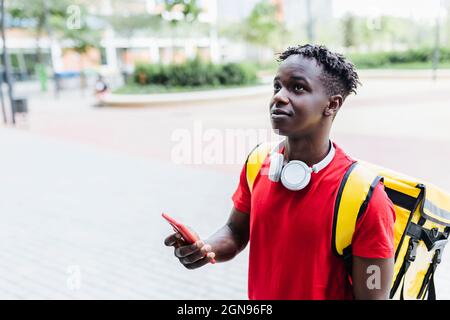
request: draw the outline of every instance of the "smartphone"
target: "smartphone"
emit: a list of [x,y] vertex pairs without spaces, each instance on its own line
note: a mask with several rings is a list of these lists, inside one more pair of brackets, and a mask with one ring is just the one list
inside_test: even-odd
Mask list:
[[[200,239],[196,236],[196,235],[189,231],[189,229],[185,226],[166,214],[167,213],[162,213],[162,217],[167,220],[174,230],[175,231],[181,234],[182,238],[189,244],[193,244],[197,241]],[[215,259],[211,259],[211,263],[216,263]]]
[[171,217],[166,214],[167,213],[162,213],[163,218],[165,218],[173,228],[176,232],[180,233],[182,237],[188,244],[192,244],[199,240],[199,238],[194,234],[190,232],[188,228]]

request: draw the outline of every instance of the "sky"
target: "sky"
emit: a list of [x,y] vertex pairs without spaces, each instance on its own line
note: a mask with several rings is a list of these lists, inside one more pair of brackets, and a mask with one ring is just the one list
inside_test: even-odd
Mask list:
[[[439,6],[439,0],[333,0],[333,9],[335,17],[340,17],[349,11],[356,15],[368,16],[391,15],[401,17],[417,19],[434,19],[436,18]],[[441,15],[445,14],[443,9],[441,9]],[[445,0],[441,0],[443,5]]]

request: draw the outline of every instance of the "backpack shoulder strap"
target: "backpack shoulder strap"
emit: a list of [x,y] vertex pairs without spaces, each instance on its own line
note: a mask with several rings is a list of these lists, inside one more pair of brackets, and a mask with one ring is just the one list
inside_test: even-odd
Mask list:
[[272,149],[276,143],[270,142],[266,142],[258,145],[251,151],[247,159],[246,164],[246,176],[248,185],[251,193],[253,188],[254,183],[259,172],[265,159]]
[[349,168],[343,178],[339,187],[334,209],[332,243],[332,249],[335,254],[347,258],[346,256],[351,255],[351,244],[357,221],[365,211],[375,188],[382,178],[375,172],[355,161]]

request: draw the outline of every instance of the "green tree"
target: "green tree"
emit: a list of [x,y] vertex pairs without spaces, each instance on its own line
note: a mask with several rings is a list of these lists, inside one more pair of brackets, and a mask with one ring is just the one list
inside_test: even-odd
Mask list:
[[267,0],[262,0],[256,4],[248,17],[244,19],[241,23],[229,25],[221,25],[220,34],[231,39],[241,40],[248,44],[255,46],[259,49],[264,48],[268,48],[274,51],[281,51],[291,37],[291,35],[282,22],[277,19],[276,10],[276,5],[275,5]]
[[27,0],[7,0],[6,7],[10,15],[16,20],[25,21],[34,26],[34,31],[37,45],[36,52],[36,63],[43,63],[43,58],[42,51],[39,44],[44,33],[48,33],[48,30],[53,28],[52,21],[56,18],[60,18],[65,16],[67,7],[74,2],[73,1],[67,0],[35,0],[31,1]]
[[[100,49],[101,32],[99,28],[101,25],[101,21],[88,14],[86,8],[83,6],[78,6],[78,12],[74,18],[73,25],[70,24],[67,15],[68,11],[66,9],[66,15],[62,17],[60,16],[55,16],[51,17],[52,25],[54,29],[54,35],[59,42],[67,42],[70,48],[79,54],[80,58],[79,62],[80,74],[80,84],[83,89],[86,85],[85,67],[81,56],[86,53],[87,53],[89,49],[94,48]],[[91,20],[95,21],[98,27],[94,27],[90,21]]]
[[288,32],[282,23],[277,20],[276,13],[276,6],[267,0],[264,0],[256,4],[250,15],[246,18],[241,26],[241,34],[245,41],[252,44],[260,46],[267,46],[277,51],[283,44]]
[[[182,20],[189,22],[197,21],[198,17],[201,12],[201,9],[198,4],[196,0],[164,0],[165,8],[166,12],[170,12],[177,11],[183,15]],[[172,20],[172,23],[177,23],[177,20]]]
[[[177,30],[178,29],[182,29],[185,31],[191,29],[191,25],[198,25],[198,17],[201,12],[201,9],[196,0],[163,0],[165,6],[164,10],[161,14],[162,19],[169,22],[169,28],[170,38],[173,39]],[[172,59],[174,59],[174,56],[172,52]]]

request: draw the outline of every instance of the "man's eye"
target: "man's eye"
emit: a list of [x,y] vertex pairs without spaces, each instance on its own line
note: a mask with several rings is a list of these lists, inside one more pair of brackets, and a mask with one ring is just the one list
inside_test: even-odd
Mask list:
[[281,88],[282,87],[278,84],[274,84],[274,89],[275,91],[279,91]]
[[294,87],[294,91],[299,92],[304,91],[304,87],[301,85],[295,85]]

